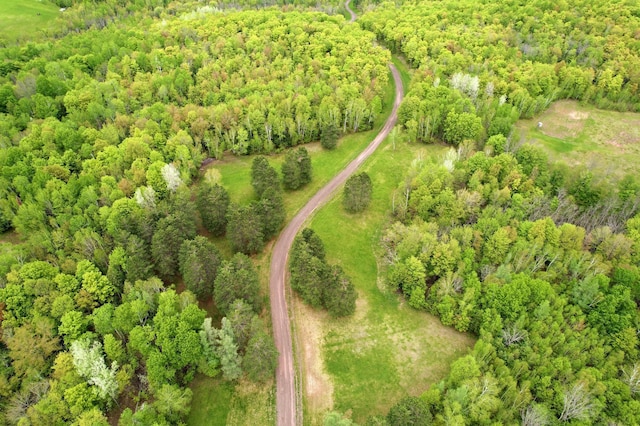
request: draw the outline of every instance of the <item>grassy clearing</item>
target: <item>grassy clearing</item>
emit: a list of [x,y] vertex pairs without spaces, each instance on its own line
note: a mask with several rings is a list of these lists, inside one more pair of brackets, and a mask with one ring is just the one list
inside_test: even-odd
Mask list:
[[192,383],[193,394],[192,409],[187,421],[187,425],[206,425],[210,426],[241,425],[266,425],[275,423],[275,390],[273,382],[262,385],[258,385],[243,381],[235,385],[231,384],[220,379],[211,379],[204,376],[197,376]]
[[59,7],[49,1],[43,0],[0,0],[0,39],[15,40],[26,36],[29,37],[36,33],[53,25],[54,21],[60,14]]
[[[351,215],[344,212],[341,205],[341,195],[337,196],[312,219],[311,227],[322,237],[330,261],[341,265],[352,279],[358,290],[359,298],[356,313],[352,318],[333,320],[323,313],[310,311],[305,314],[305,322],[314,321],[321,327],[324,366],[334,389],[333,406],[336,410],[349,413],[356,422],[363,422],[372,414],[384,413],[402,397],[408,394],[417,395],[445,376],[451,361],[468,351],[474,341],[472,337],[443,326],[436,317],[409,308],[397,294],[386,289],[380,276],[375,252],[382,230],[388,222],[388,214],[391,209],[394,190],[403,179],[415,157],[440,159],[447,148],[439,145],[410,145],[398,142],[395,151],[387,141],[368,161],[363,167],[370,175],[374,184],[373,200],[368,210],[361,214]],[[327,405],[320,402],[306,400],[305,421],[311,424],[322,424],[322,412],[313,411],[313,407]]]
[[[213,379],[202,376],[192,382],[191,387],[194,394],[188,425],[231,424],[274,424],[275,394],[274,384],[249,390],[248,384],[240,384],[236,388],[218,379]],[[323,186],[362,151],[375,136],[390,113],[394,94],[394,84],[390,83],[385,93],[385,108],[374,125],[374,129],[366,132],[347,135],[340,139],[338,146],[335,150],[325,151],[318,142],[305,145],[311,156],[313,167],[313,181],[301,190],[285,193],[285,205],[287,213],[287,221]],[[210,165],[221,172],[221,183],[229,192],[233,202],[248,203],[255,198],[250,182],[250,170],[253,156],[237,157],[229,156],[222,160],[214,162]],[[272,243],[253,259],[261,279],[262,291],[266,310],[262,316],[267,326],[272,327],[269,313],[268,286],[269,266]],[[232,255],[227,239],[223,238],[211,238],[226,258]],[[284,153],[267,157],[269,162],[279,171],[284,158]],[[215,308],[210,300],[199,305],[210,313],[216,313]],[[214,323],[220,320],[219,315],[214,318]]]
[[[624,113],[601,110],[572,101],[557,101],[546,111],[533,119],[521,120],[516,125],[522,140],[544,147],[552,160],[565,162],[572,166],[586,166],[597,174],[611,178],[619,178],[629,173],[637,174],[640,170],[640,113]],[[538,122],[542,122],[542,128],[537,127]]]

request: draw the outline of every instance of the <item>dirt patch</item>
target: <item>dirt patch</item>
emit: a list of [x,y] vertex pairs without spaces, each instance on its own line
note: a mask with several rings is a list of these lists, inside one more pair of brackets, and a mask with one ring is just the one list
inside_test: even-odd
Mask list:
[[568,112],[568,117],[573,120],[583,120],[588,118],[589,117],[589,113],[580,111],[573,110]]
[[297,296],[293,300],[296,318],[304,318],[304,321],[297,321],[296,324],[298,337],[297,342],[301,345],[298,349],[301,359],[303,374],[302,378],[307,409],[311,419],[322,418],[318,414],[332,409],[334,388],[330,377],[325,370],[322,351],[324,331],[323,324],[327,317],[326,313],[317,311],[304,304]]

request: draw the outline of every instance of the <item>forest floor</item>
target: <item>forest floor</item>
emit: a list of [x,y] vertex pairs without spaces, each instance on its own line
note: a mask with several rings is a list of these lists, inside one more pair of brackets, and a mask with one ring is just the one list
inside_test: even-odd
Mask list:
[[49,1],[43,0],[0,0],[0,39],[15,40],[25,36],[29,36],[52,25],[57,17],[60,15],[59,7]]
[[[607,111],[581,104],[576,101],[563,100],[553,103],[548,110],[531,119],[521,120],[516,125],[522,141],[538,144],[546,149],[552,160],[561,160],[572,166],[582,165],[593,171],[595,175],[619,178],[626,174],[640,172],[640,113]],[[542,128],[537,128],[538,122],[542,123]]]
[[314,378],[325,378],[325,384],[314,380],[313,386],[325,391],[311,393],[307,385],[305,423],[322,424],[324,412],[331,409],[344,413],[355,421],[363,423],[370,415],[386,413],[391,406],[406,395],[418,395],[440,380],[444,378],[452,361],[468,352],[475,342],[473,337],[442,325],[436,317],[410,308],[398,294],[388,289],[384,282],[384,266],[378,263],[377,248],[383,230],[388,223],[395,190],[405,177],[413,162],[419,157],[425,161],[441,161],[448,147],[438,145],[409,144],[403,141],[391,142],[390,137],[362,167],[371,177],[374,189],[372,203],[365,212],[352,215],[343,211],[340,194],[317,213],[310,225],[324,242],[329,263],[339,264],[351,278],[359,293],[355,316],[332,320],[325,312],[310,309],[296,299],[296,311],[305,318],[305,328],[299,332],[313,336],[318,342],[310,356],[305,356],[306,368]]

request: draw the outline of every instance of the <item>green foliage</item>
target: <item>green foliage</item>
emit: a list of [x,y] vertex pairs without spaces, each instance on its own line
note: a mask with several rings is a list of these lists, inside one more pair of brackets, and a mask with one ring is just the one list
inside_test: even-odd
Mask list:
[[334,318],[354,314],[357,293],[351,281],[339,266],[332,266],[326,263],[323,243],[314,231],[306,227],[295,239],[292,246],[289,267],[291,275],[291,287],[297,291],[305,302],[315,307],[324,306]]
[[217,184],[211,185],[207,183],[202,183],[199,187],[196,205],[204,227],[215,236],[219,236],[224,234],[226,230],[227,220],[227,213],[230,202],[230,198],[228,193],[225,188]]
[[365,210],[371,201],[372,193],[372,183],[370,178],[366,172],[360,172],[360,173],[353,175],[347,179],[344,189],[343,200],[343,206],[348,213],[356,213]]
[[251,170],[251,183],[258,198],[261,198],[264,192],[268,189],[279,190],[280,184],[276,170],[271,166],[266,158],[262,156],[258,156],[253,160]]
[[432,422],[432,417],[428,406],[425,401],[417,397],[405,397],[390,409],[387,417],[387,421],[390,426],[411,425],[430,425]]
[[[629,421],[629,413],[622,409],[604,410],[610,401],[620,401],[606,389],[613,389],[626,359],[636,358],[638,340],[633,331],[639,313],[633,296],[635,267],[631,267],[629,252],[637,235],[634,219],[610,213],[627,202],[613,192],[603,201],[604,191],[593,197],[592,175],[579,173],[571,190],[573,197],[566,197],[566,188],[557,188],[551,181],[546,157],[534,148],[523,147],[514,156],[494,148],[494,157],[479,152],[464,159],[457,159],[446,167],[427,165],[415,170],[408,188],[407,212],[403,222],[396,222],[384,233],[383,246],[391,265],[388,270],[388,283],[402,291],[410,306],[438,315],[443,324],[478,333],[479,339],[472,353],[454,362],[445,381],[423,396],[430,403],[425,407],[431,414],[420,417],[437,421],[449,420],[469,424],[497,421],[501,423],[538,422],[554,418],[564,422],[577,419],[591,423],[606,421]],[[411,410],[393,408],[386,419],[392,424],[392,416],[398,416],[397,424],[411,424]],[[627,222],[627,234],[614,233],[608,224]],[[516,401],[527,409],[517,410],[504,401]],[[629,405],[633,399],[628,395],[621,398]]]
[[243,365],[249,379],[259,382],[265,381],[274,377],[278,361],[278,352],[275,346],[273,339],[262,330],[256,330],[247,344],[245,356],[243,360]]
[[312,175],[311,161],[306,148],[301,147],[294,151],[292,149],[286,153],[284,161],[282,165],[281,171],[283,178],[283,187],[287,190],[296,190],[310,182]]
[[228,314],[235,300],[239,299],[244,301],[253,308],[254,312],[259,313],[261,309],[262,304],[260,296],[260,289],[259,278],[251,260],[243,254],[238,253],[229,261],[224,261],[219,269],[214,288],[214,300],[219,311],[224,315]]
[[222,261],[222,257],[216,246],[200,235],[191,240],[185,240],[180,248],[179,255],[180,272],[187,288],[199,298],[205,298],[211,296],[218,269]]
[[227,216],[228,223],[227,228],[227,237],[232,247],[233,251],[248,254],[253,254],[259,252],[262,248],[264,244],[263,224],[256,205],[252,204],[244,206],[231,204]]
[[321,128],[320,135],[320,139],[322,147],[328,150],[331,150],[336,148],[339,137],[339,131],[338,127],[331,123],[327,123],[324,127]]

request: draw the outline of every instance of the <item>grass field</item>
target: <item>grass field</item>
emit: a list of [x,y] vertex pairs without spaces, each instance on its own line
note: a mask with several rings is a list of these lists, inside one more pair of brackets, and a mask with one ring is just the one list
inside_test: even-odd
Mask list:
[[[640,114],[600,110],[590,106],[584,106],[575,101],[562,100],[554,103],[547,111],[532,119],[519,121],[516,126],[523,141],[538,144],[546,149],[551,159],[564,161],[571,166],[582,165],[596,172],[595,174],[612,178],[619,178],[628,173],[637,174],[640,170]],[[538,122],[542,122],[542,128],[537,127]]]
[[197,376],[192,383],[192,388],[197,390],[193,396],[191,413],[187,420],[188,425],[224,426],[241,425],[266,425],[275,423],[275,388],[273,383],[258,385],[243,380],[235,386],[220,379],[211,379],[204,376]]
[[0,39],[13,40],[19,39],[25,36],[30,36],[52,25],[57,17],[60,15],[59,7],[49,1],[43,0],[0,0]]
[[[323,238],[330,261],[341,265],[352,279],[359,293],[356,314],[351,318],[332,320],[325,313],[309,309],[297,301],[297,315],[304,315],[305,323],[314,324],[319,328],[314,334],[320,335],[321,355],[309,358],[305,357],[307,369],[323,371],[327,384],[318,383],[317,377],[306,388],[308,396],[304,423],[321,424],[323,409],[331,408],[348,413],[357,422],[364,422],[369,415],[385,413],[394,403],[407,394],[418,395],[445,376],[451,362],[464,353],[473,345],[474,339],[442,325],[436,317],[409,308],[397,294],[386,289],[375,252],[382,230],[388,222],[394,190],[403,179],[413,160],[417,158],[440,160],[448,148],[437,145],[396,144],[396,149],[387,141],[369,160],[363,168],[372,178],[374,190],[372,203],[364,213],[352,215],[343,212],[340,194],[314,217],[310,226]],[[333,391],[333,395],[315,391],[314,386]],[[317,401],[312,398],[331,398],[331,401]],[[306,336],[313,333],[305,329]],[[322,379],[323,374],[315,374]]]

